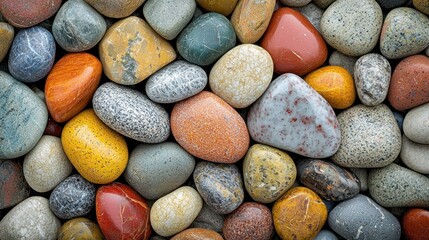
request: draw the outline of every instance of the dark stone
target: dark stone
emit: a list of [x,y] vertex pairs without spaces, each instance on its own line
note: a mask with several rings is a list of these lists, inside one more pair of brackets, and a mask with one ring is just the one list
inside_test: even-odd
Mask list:
[[30,188],[26,181],[24,177],[22,165],[16,160],[0,160],[0,209],[4,209],[15,205],[30,196]]

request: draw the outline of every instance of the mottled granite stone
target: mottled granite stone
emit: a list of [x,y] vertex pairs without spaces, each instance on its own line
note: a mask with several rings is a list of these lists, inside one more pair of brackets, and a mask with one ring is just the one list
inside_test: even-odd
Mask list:
[[222,230],[223,225],[224,221],[224,215],[218,214],[211,210],[209,206],[205,203],[203,203],[203,206],[200,212],[194,221],[190,226],[190,227],[197,228],[203,228],[212,230],[217,232],[221,232]]
[[340,66],[344,68],[352,75],[354,75],[354,68],[355,64],[358,59],[357,57],[354,57],[346,55],[338,51],[334,50],[330,56],[328,62],[329,60],[329,65]]
[[37,26],[19,31],[14,38],[10,51],[8,63],[8,67],[10,74],[20,81],[29,83],[38,81],[45,77],[49,72],[54,64],[56,48],[55,41],[51,33],[43,27]]
[[22,83],[16,80],[7,73],[0,71],[0,87],[1,91],[0,100],[0,129],[0,159],[7,159],[16,158],[24,155],[30,151],[37,143],[41,137],[45,129],[48,118],[48,112],[45,104],[32,90]]
[[423,174],[429,174],[429,144],[421,144],[411,141],[404,133],[402,140],[402,146],[401,150],[400,157],[403,163],[410,169]]
[[273,81],[265,92],[251,107],[248,115],[247,122],[250,135],[255,141],[305,156],[315,158],[324,158],[333,155],[339,147],[341,138],[339,126],[334,112],[332,108],[323,97],[322,97],[301,78],[294,74],[287,73],[280,76]]
[[3,61],[3,60],[7,54],[11,45],[15,35],[15,31],[13,27],[9,24],[5,22],[0,22],[0,42],[3,44],[0,44],[0,62]]
[[408,111],[404,119],[403,126],[404,134],[412,141],[422,144],[429,144],[429,102],[416,107]]
[[313,3],[310,3],[304,6],[293,8],[305,16],[319,32],[321,32],[320,25],[322,16],[324,12],[324,10],[323,10]]
[[30,196],[30,188],[24,177],[23,170],[21,163],[15,160],[0,160],[0,209],[3,209],[11,207],[17,204]]
[[192,96],[202,91],[206,87],[208,80],[207,75],[203,68],[183,60],[178,60],[171,63],[155,73],[148,79],[145,88],[147,96],[154,102],[163,103],[172,103],[177,102]]
[[170,133],[169,117],[167,111],[160,105],[152,102],[142,93],[128,87],[119,85],[111,82],[107,82],[100,86],[95,93],[92,101],[94,110],[97,116],[107,125],[111,128],[127,137],[143,142],[150,143],[157,143],[165,141],[168,137]]

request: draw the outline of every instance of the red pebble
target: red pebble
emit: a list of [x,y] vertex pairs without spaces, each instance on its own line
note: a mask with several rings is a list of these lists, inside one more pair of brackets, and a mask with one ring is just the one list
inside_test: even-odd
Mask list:
[[403,216],[402,221],[402,229],[407,239],[412,240],[425,240],[429,239],[429,211],[422,209],[416,208],[412,208],[407,211]]

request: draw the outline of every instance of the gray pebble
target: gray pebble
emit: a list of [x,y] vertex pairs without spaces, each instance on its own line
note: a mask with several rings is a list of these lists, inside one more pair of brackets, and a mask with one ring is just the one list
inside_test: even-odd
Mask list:
[[411,141],[404,133],[402,140],[402,146],[400,156],[403,163],[409,168],[417,172],[424,174],[429,174],[429,144],[421,144]]
[[410,0],[376,0],[377,2],[382,8],[387,9],[395,8],[400,6],[404,4]]
[[195,228],[203,228],[212,230],[217,232],[221,232],[222,230],[223,225],[224,221],[224,216],[213,211],[212,211],[208,205],[204,203],[202,208],[199,214],[190,227]]
[[350,170],[355,174],[360,181],[360,191],[363,192],[368,190],[368,169],[364,168],[351,168]]
[[403,125],[404,117],[401,113],[394,111],[393,112],[394,116],[397,122],[399,129],[400,127],[401,133],[403,130]]
[[344,68],[353,76],[354,74],[354,68],[355,64],[358,59],[357,57],[354,57],[346,55],[340,52],[335,50],[335,52],[334,50],[329,58],[329,65],[336,66],[340,66]]
[[310,3],[312,1],[310,0],[280,0],[281,3],[289,7],[302,7]]
[[306,5],[301,7],[293,8],[298,11],[306,17],[318,31],[319,32],[321,32],[320,25],[321,19],[324,11],[316,5],[314,3],[310,3]]
[[429,103],[421,105],[410,110],[406,115],[404,119],[403,126],[404,133],[411,141],[422,144],[429,144]]
[[328,230],[324,229],[322,229],[313,240],[338,240],[337,236],[332,232]]
[[325,9],[334,2],[337,0],[313,0],[314,3],[319,7],[323,9]]

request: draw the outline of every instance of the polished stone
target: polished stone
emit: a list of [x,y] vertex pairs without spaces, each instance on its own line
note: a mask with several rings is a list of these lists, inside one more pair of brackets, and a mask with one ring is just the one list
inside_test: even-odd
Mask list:
[[404,119],[403,128],[404,134],[412,141],[422,144],[429,144],[429,102],[416,107],[408,111]]
[[428,238],[426,237],[429,236],[429,211],[424,209],[414,208],[413,208],[406,211],[402,218],[402,229],[406,238],[410,240],[416,240]]
[[96,223],[86,218],[81,217],[79,218],[75,218],[68,221],[63,224],[58,230],[57,239],[60,240],[102,240],[103,236],[100,229]]
[[224,238],[218,233],[212,230],[201,228],[189,228],[173,236],[170,240],[224,240]]
[[423,174],[429,174],[429,144],[421,144],[411,141],[404,133],[402,140],[402,146],[401,150],[400,157],[403,163],[410,169]]

